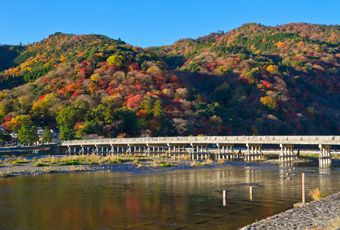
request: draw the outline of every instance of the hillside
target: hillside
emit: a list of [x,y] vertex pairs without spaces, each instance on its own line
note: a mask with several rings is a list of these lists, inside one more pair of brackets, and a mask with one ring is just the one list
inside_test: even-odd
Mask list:
[[143,49],[101,35],[77,35],[56,33],[39,42],[25,46],[0,46],[0,121],[4,128],[15,132],[24,124],[55,128],[59,128],[63,139],[79,138],[89,134],[96,134],[110,137],[123,136],[191,135],[278,134],[338,134],[340,130],[340,81],[340,26],[330,26],[307,24],[290,24],[274,27],[270,27],[257,24],[247,24],[227,33],[221,32],[195,39],[184,39],[168,46]]

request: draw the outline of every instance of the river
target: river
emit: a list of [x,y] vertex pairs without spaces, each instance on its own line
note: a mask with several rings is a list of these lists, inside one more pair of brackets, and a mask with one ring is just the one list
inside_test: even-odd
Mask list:
[[[228,166],[224,168],[180,170],[152,173],[100,172],[65,174],[53,174],[38,176],[24,176],[8,178],[0,178],[0,229],[128,229],[234,229],[291,208],[293,204],[301,200],[301,172],[306,172],[306,194],[309,190],[319,187],[326,194],[330,194],[340,191],[340,168],[322,169],[315,167],[293,168],[281,168],[277,166],[256,166],[248,167]],[[223,206],[222,190],[227,190],[227,199]],[[249,191],[249,185],[253,185],[253,193],[251,198]]]

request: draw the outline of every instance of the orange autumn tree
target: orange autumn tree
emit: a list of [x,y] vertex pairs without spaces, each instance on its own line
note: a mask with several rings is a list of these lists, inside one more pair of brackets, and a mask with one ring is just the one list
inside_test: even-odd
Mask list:
[[131,96],[127,98],[126,104],[128,108],[132,109],[137,108],[140,104],[140,103],[142,100],[143,99],[141,95],[138,94],[138,95]]

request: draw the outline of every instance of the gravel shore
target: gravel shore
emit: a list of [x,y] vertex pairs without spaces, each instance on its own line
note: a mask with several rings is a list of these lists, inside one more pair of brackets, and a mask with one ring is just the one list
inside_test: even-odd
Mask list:
[[268,229],[283,230],[293,229],[302,230],[310,229],[317,230],[321,229],[325,230],[332,229],[340,229],[340,193],[336,193],[325,198],[319,201],[314,201],[309,203],[305,205],[301,208],[294,208],[289,210],[254,223],[241,228],[243,230]]
[[[214,162],[209,160],[205,161],[196,161],[167,158],[116,158],[108,159],[114,162],[101,162],[101,160],[109,160],[104,157],[91,156],[57,156],[53,157],[49,156],[41,156],[40,158],[32,159],[17,157],[4,159],[0,164],[0,177],[25,176],[31,176],[55,173],[65,173],[88,172],[104,171],[137,173],[158,172],[182,169],[205,168],[209,168],[231,166],[260,166],[273,167],[273,164],[269,163],[234,161],[236,162]],[[65,163],[69,164],[71,165],[65,165]]]

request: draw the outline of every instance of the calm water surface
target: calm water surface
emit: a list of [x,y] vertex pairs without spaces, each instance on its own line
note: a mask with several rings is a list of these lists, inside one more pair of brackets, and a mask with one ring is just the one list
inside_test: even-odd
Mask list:
[[[213,169],[182,170],[158,173],[138,174],[129,173],[107,172],[73,174],[69,175],[61,174],[27,177],[4,178],[0,180],[0,229],[196,229],[235,229],[260,219],[283,211],[292,207],[293,203],[300,201],[301,171],[306,172],[306,191],[319,186],[327,195],[340,190],[340,169],[322,170],[315,168],[281,168],[276,167],[229,167]],[[228,190],[226,206],[222,206],[222,189]],[[249,195],[249,183],[255,184],[252,200]]]

